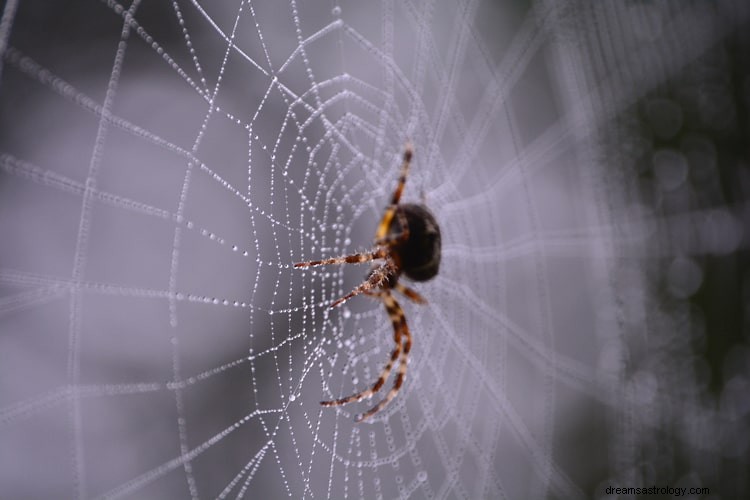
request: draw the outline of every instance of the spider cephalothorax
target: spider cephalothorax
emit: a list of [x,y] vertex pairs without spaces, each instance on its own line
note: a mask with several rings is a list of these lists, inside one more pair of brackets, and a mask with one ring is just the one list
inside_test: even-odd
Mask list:
[[379,378],[370,388],[341,399],[321,402],[323,406],[334,406],[369,398],[382,388],[395,363],[399,360],[399,368],[392,388],[378,404],[355,419],[360,422],[377,413],[395,397],[404,382],[412,340],[403,311],[390,291],[396,290],[415,302],[426,303],[422,296],[399,281],[401,274],[414,281],[426,281],[438,274],[441,257],[441,236],[439,227],[433,215],[423,204],[399,204],[405,184],[413,152],[408,143],[403,154],[403,161],[397,186],[378,226],[375,237],[375,248],[369,252],[315,261],[296,263],[293,267],[308,267],[320,265],[364,262],[382,260],[380,264],[375,265],[362,283],[351,292],[334,302],[331,307],[337,306],[356,295],[365,294],[383,301],[393,326],[395,347]]

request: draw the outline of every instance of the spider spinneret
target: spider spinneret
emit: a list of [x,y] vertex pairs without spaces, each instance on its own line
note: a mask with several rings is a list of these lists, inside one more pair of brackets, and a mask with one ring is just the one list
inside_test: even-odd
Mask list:
[[404,382],[412,339],[403,310],[390,291],[395,290],[417,303],[423,304],[427,301],[418,293],[398,280],[402,274],[413,281],[428,281],[438,274],[441,257],[441,236],[440,229],[432,213],[423,204],[400,204],[400,199],[404,188],[413,154],[412,145],[406,144],[400,174],[397,185],[376,231],[373,251],[321,260],[296,263],[295,268],[334,264],[361,263],[382,259],[382,263],[373,265],[365,280],[351,292],[335,301],[330,307],[335,307],[357,295],[364,294],[382,301],[393,325],[395,346],[387,363],[376,382],[369,388],[341,399],[321,402],[323,406],[337,406],[371,397],[381,389],[397,361],[399,365],[394,384],[384,398],[372,408],[355,419],[358,423],[379,412],[396,396]]

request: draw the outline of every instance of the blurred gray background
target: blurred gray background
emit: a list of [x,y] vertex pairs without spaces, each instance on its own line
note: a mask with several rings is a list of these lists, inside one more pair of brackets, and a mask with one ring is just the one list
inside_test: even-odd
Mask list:
[[[691,498],[740,498],[750,493],[749,207],[750,9],[739,0],[710,2],[336,1],[10,2],[0,5],[0,494],[12,498],[609,498],[607,486],[709,488]],[[397,178],[400,155],[408,139],[416,150],[403,200],[428,204],[442,226],[444,259],[437,279],[413,286],[429,300],[425,307],[401,300],[414,339],[407,381],[396,399],[371,421],[355,425],[353,418],[378,400],[325,409],[318,401],[345,396],[375,381],[391,350],[392,327],[380,303],[361,296],[332,311],[326,306],[362,281],[366,265],[295,270],[291,263],[366,250]]]

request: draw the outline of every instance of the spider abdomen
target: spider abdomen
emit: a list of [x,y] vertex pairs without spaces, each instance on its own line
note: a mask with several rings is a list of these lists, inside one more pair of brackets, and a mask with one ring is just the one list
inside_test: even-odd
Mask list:
[[393,218],[389,233],[393,236],[402,232],[399,221],[398,212],[402,212],[408,225],[409,235],[407,240],[397,245],[392,251],[397,254],[400,261],[400,271],[413,281],[426,281],[438,274],[441,257],[441,236],[439,227],[433,215],[425,206],[418,204],[400,204],[397,209],[397,216]]

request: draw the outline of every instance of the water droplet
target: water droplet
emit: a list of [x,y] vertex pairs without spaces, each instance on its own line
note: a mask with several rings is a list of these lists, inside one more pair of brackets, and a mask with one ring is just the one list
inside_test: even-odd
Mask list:
[[652,159],[654,167],[654,172],[659,184],[664,190],[671,191],[681,186],[685,181],[687,177],[688,167],[686,159],[680,152],[669,149],[662,149],[655,152]]
[[722,209],[712,210],[700,217],[700,222],[698,229],[702,247],[716,254],[728,254],[734,252],[739,246],[742,240],[743,234],[743,230],[742,223],[726,210]]
[[667,282],[669,290],[675,297],[682,298],[686,298],[694,294],[702,284],[703,278],[703,274],[702,270],[692,259],[684,257],[676,257],[670,265],[667,271]]
[[292,402],[296,400],[296,396],[295,394],[291,394],[289,397],[289,401]]
[[332,10],[332,15],[336,17],[338,17],[341,15],[341,11],[342,11],[340,6],[335,6]]
[[418,471],[417,478],[419,482],[424,482],[426,481],[428,476],[426,471],[423,470],[419,472]]

